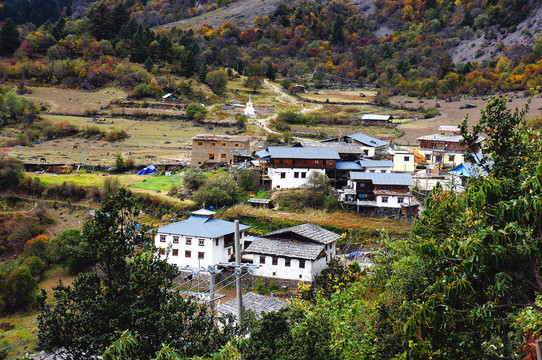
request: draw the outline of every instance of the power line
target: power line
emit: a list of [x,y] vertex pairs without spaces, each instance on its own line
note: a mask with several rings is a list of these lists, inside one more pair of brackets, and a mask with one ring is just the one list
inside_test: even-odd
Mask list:
[[20,330],[30,326],[38,323],[38,321],[34,321],[34,322],[28,324],[22,327],[8,331],[8,332],[1,334],[0,335],[1,336],[3,337],[11,333],[16,332]]
[[[214,291],[216,292],[220,291],[228,286],[234,282],[236,281],[234,280],[232,281],[226,285],[221,288],[217,290]],[[251,274],[248,273],[248,272],[240,276],[240,280],[241,279],[246,276]]]
[[28,352],[38,348],[39,346],[37,345],[30,349],[27,349],[23,352],[16,355],[15,356],[8,359],[6,360],[13,360]]
[[37,337],[39,335],[35,335],[30,337],[29,337],[16,342],[1,349],[0,350],[1,351],[8,349],[16,345],[21,345],[28,340],[32,339]]

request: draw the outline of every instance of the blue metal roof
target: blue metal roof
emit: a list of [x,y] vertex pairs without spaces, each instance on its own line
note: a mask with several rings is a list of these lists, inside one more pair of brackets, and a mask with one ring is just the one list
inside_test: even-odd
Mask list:
[[385,146],[389,144],[386,142],[361,133],[357,133],[355,134],[351,134],[346,136],[348,137],[367,146],[376,147]]
[[292,147],[268,147],[267,151],[270,153],[271,158],[277,158],[300,159],[315,159],[336,160],[340,160],[340,156],[335,148],[314,148]]
[[350,179],[355,180],[367,180],[371,181],[375,185],[396,185],[413,186],[414,182],[410,173],[380,173],[362,172],[358,172],[350,171]]
[[[235,226],[233,222],[201,216],[192,216],[186,220],[163,226],[157,229],[157,233],[163,233],[180,235],[211,238],[217,238],[229,234],[234,233],[235,229]],[[239,224],[239,229],[244,230],[251,227],[250,226]]]
[[362,170],[362,167],[358,162],[354,161],[337,161],[336,164],[336,169],[339,170]]
[[257,152],[254,154],[260,158],[268,157],[271,154],[266,150],[261,150]]
[[393,167],[394,165],[393,161],[389,160],[380,160],[364,159],[360,159],[362,160],[358,160],[359,164],[364,168],[369,167]]
[[[480,175],[487,176],[488,174],[485,168],[478,164],[474,164],[466,162],[457,166],[453,169],[448,172],[449,173],[455,175],[470,177],[474,177]],[[486,165],[491,168],[494,162],[488,162]]]

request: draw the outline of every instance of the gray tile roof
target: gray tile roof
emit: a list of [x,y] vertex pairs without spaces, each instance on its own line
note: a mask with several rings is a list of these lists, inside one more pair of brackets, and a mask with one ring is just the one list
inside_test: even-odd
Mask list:
[[[156,232],[161,233],[190,236],[198,237],[215,238],[230,234],[235,231],[234,223],[228,221],[200,216],[192,216],[186,220],[163,226],[158,228]],[[250,228],[251,227],[240,223],[238,229],[243,230]]]
[[298,143],[305,148],[335,148],[339,154],[362,154],[363,150],[358,146],[354,144],[342,142],[320,142],[302,141]]
[[250,157],[252,156],[254,152],[251,150],[236,149],[232,149],[231,151],[231,155],[235,156],[239,156]]
[[350,179],[355,180],[367,180],[371,181],[374,185],[397,185],[414,186],[414,182],[410,173],[380,173],[362,172],[358,172],[350,171]]
[[267,150],[272,158],[302,159],[315,159],[336,160],[340,160],[340,156],[335,148],[314,148],[292,147],[268,147]]
[[326,246],[323,244],[307,241],[306,242],[290,240],[283,240],[259,237],[253,237],[253,242],[245,249],[245,253],[259,254],[275,256],[313,260],[317,259]]
[[[248,292],[242,295],[243,307],[252,311],[256,314],[257,318],[261,318],[261,314],[274,311],[278,311],[288,304],[286,302],[278,298],[257,294],[253,292]],[[222,315],[231,314],[236,315],[237,309],[237,299],[233,299],[218,306],[217,312]]]
[[389,144],[386,142],[361,133],[357,133],[355,134],[351,134],[346,137],[350,138],[367,146],[376,147],[385,146]]
[[279,230],[263,235],[263,237],[278,237],[289,233],[293,233],[299,235],[312,241],[316,242],[320,244],[328,244],[339,239],[340,235],[320,227],[311,223],[303,224]]

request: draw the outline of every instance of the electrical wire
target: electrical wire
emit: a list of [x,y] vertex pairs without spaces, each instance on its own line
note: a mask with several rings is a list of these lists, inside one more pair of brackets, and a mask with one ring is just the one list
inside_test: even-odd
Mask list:
[[[217,292],[222,290],[237,280],[238,279],[235,279],[229,283],[221,288],[216,290],[215,291],[216,294]],[[240,276],[240,279],[244,278],[246,276],[250,274],[248,272]]]
[[28,340],[32,339],[37,337],[39,335],[35,335],[30,337],[29,337],[16,342],[1,349],[0,350],[1,351],[8,349],[16,345],[21,345]]
[[34,321],[34,322],[28,324],[24,326],[17,329],[14,329],[9,331],[5,333],[0,334],[0,336],[4,337],[5,336],[9,334],[20,330],[30,326],[38,323],[38,321]]
[[37,345],[30,349],[27,349],[23,352],[16,355],[12,357],[7,359],[8,360],[12,360],[16,359],[22,355],[39,347],[38,345]]

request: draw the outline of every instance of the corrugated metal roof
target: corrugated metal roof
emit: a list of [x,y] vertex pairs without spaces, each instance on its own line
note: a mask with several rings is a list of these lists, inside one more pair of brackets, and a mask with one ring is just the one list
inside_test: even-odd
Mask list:
[[[430,134],[432,135],[428,135],[422,136],[417,138],[417,140],[422,141],[420,140],[432,141],[453,142],[458,143],[463,139],[463,135],[449,134]],[[478,138],[476,142],[478,143],[484,140],[484,137],[478,136]]]
[[263,237],[278,237],[285,234],[290,233],[294,233],[303,237],[309,240],[314,241],[321,244],[328,244],[339,239],[340,235],[320,227],[311,223],[307,223],[279,230],[263,235]]
[[252,243],[245,249],[245,253],[269,255],[312,260],[315,260],[324,249],[326,245],[318,243],[306,241],[306,242],[275,239],[259,237],[254,237]]
[[359,164],[364,168],[371,167],[394,167],[394,165],[393,161],[389,160],[380,160],[364,159],[360,159],[362,160],[358,160]]
[[336,160],[340,160],[340,156],[335,148],[315,148],[293,147],[268,147],[267,150],[272,158],[302,159],[315,159]]
[[376,147],[385,146],[389,144],[386,142],[361,133],[357,133],[355,134],[351,134],[346,136],[367,146]]
[[393,116],[389,115],[383,115],[369,114],[365,114],[362,116],[362,120],[389,120],[393,119]]
[[270,156],[270,153],[266,150],[261,150],[259,151],[254,154],[260,158],[262,158]]
[[398,185],[413,186],[414,182],[410,173],[382,173],[360,172],[353,172],[353,170],[350,174],[350,179],[355,180],[367,180],[371,181],[374,185]]
[[362,167],[358,162],[354,161],[337,161],[336,164],[336,169],[339,170],[362,170]]
[[341,142],[316,142],[302,141],[298,143],[303,147],[308,148],[306,147],[327,148],[335,148],[339,154],[362,154],[363,150],[358,146],[354,144]]
[[438,131],[458,132],[460,131],[459,127],[457,126],[445,125],[441,125],[440,127],[439,125]]
[[[163,233],[181,235],[198,237],[215,238],[234,233],[235,229],[233,222],[201,216],[191,216],[186,220],[163,226],[157,229],[157,233]],[[238,229],[243,230],[250,228],[251,227],[240,223]]]

